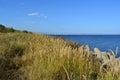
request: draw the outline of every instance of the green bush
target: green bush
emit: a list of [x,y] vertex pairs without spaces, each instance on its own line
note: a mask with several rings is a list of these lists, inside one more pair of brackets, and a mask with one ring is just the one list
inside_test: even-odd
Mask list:
[[14,30],[11,26],[11,28],[6,28],[6,32],[15,32],[15,28]]
[[1,24],[0,25],[0,32],[5,32],[5,26]]
[[16,30],[12,27],[7,27],[1,24],[0,25],[0,31],[1,33],[5,33],[18,32],[29,33],[33,33],[26,30],[22,31]]

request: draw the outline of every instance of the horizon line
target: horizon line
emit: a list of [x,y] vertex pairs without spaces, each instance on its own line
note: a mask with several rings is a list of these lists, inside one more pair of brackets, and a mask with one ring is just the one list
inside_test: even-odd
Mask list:
[[[37,32],[38,34],[45,34],[45,35],[120,35],[120,34],[67,34],[67,33],[57,33],[55,34],[55,33],[42,33],[42,32]],[[36,33],[36,32],[35,32]]]

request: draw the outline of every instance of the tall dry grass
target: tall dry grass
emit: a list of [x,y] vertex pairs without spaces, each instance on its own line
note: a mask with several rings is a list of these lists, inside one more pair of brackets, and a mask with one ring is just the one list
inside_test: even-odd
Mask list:
[[[111,70],[110,69],[112,68],[105,68],[102,64],[96,56],[94,56],[89,47],[90,46],[77,46],[79,45],[73,42],[69,42],[58,38],[42,35],[26,33],[7,33],[5,34],[0,34],[0,80],[120,80],[119,74],[119,70],[117,73],[115,73]],[[102,69],[101,67],[102,65]]]

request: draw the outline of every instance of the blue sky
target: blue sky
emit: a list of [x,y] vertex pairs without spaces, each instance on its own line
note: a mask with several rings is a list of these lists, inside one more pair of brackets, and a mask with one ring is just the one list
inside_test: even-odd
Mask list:
[[12,27],[16,29],[34,31],[32,32],[37,32],[51,34],[120,34],[120,0],[0,0],[0,24],[4,24],[4,25]]

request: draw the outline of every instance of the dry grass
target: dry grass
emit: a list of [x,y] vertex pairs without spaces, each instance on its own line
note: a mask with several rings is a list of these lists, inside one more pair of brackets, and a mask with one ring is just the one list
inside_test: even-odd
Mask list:
[[97,57],[93,56],[93,53],[90,51],[89,46],[79,46],[73,42],[69,42],[61,39],[48,36],[35,34],[25,33],[8,33],[4,34],[0,34],[0,80],[120,80],[119,73],[119,71],[114,73],[114,71],[110,68],[108,69],[104,68],[104,67]]

